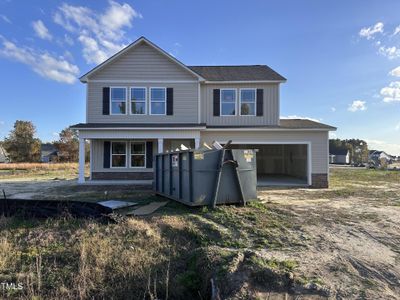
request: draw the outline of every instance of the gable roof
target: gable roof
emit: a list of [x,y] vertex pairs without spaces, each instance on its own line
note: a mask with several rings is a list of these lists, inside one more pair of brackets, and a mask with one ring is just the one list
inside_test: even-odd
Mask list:
[[287,80],[278,73],[269,67],[265,65],[242,65],[238,66],[187,66],[192,70],[200,75],[208,81],[276,81],[283,82]]
[[330,149],[329,152],[330,154],[335,155],[347,155],[349,151],[348,149]]
[[142,36],[138,39],[109,58],[88,72],[79,78],[81,82],[85,83],[88,81],[88,77],[92,75],[96,72],[100,70],[112,62],[123,54],[141,44],[144,43],[148,45],[157,51],[170,60],[177,64],[184,69],[203,82],[204,78],[189,68],[184,64],[171,55],[166,52],[162,49]]
[[261,81],[284,82],[287,80],[278,73],[266,65],[254,65],[220,66],[187,66],[165,51],[144,37],[143,36],[138,39],[97,66],[79,78],[81,82],[86,83],[91,75],[102,69],[109,64],[128,51],[143,43],[148,45],[164,56],[190,73],[201,81]]
[[54,145],[49,143],[44,143],[46,144],[41,144],[41,157],[50,155],[55,154],[57,153],[57,149]]

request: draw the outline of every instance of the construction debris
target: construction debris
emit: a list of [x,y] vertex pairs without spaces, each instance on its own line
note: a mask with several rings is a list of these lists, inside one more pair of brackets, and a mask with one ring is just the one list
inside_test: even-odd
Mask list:
[[169,201],[165,201],[163,202],[151,202],[150,204],[142,206],[130,212],[126,213],[126,215],[141,216],[148,215],[153,213],[160,208],[166,205]]

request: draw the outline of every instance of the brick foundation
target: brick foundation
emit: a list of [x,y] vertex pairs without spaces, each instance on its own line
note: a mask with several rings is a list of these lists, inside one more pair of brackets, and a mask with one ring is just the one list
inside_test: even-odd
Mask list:
[[328,175],[326,174],[312,174],[312,183],[311,187],[316,188],[328,188],[329,185],[328,180]]
[[153,178],[153,172],[92,172],[92,180],[152,180]]

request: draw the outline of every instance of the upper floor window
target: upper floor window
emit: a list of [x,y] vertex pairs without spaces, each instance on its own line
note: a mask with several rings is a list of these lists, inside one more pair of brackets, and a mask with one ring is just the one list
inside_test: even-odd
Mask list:
[[240,92],[240,115],[245,116],[255,116],[256,114],[256,89],[241,89]]
[[153,115],[165,115],[166,113],[166,88],[150,88],[150,114]]
[[111,114],[115,115],[122,114],[126,114],[126,103],[127,89],[124,87],[112,87],[111,86],[110,91]]
[[232,116],[236,115],[236,90],[234,89],[221,89],[220,95],[221,109],[221,116]]
[[111,167],[116,168],[121,168],[126,167],[126,161],[127,155],[126,142],[112,142],[111,151]]
[[145,142],[132,142],[131,145],[131,167],[145,167],[146,159],[146,146]]
[[131,106],[131,114],[138,115],[146,114],[146,88],[138,87],[134,87],[136,88],[131,88],[130,96]]

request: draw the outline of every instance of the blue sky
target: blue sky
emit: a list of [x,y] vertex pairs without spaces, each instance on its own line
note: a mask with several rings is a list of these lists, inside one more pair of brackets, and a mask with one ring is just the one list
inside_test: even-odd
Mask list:
[[0,99],[0,139],[7,135],[16,119],[31,120],[37,126],[38,136],[45,141],[57,139],[56,133],[69,125],[85,121],[85,85],[75,79],[122,47],[143,35],[188,65],[267,64],[289,80],[281,86],[281,117],[295,116],[311,118],[339,127],[334,137],[367,139],[371,148],[379,148],[400,156],[400,1],[392,1],[171,1],[30,1],[0,0],[0,87],[2,91]]

